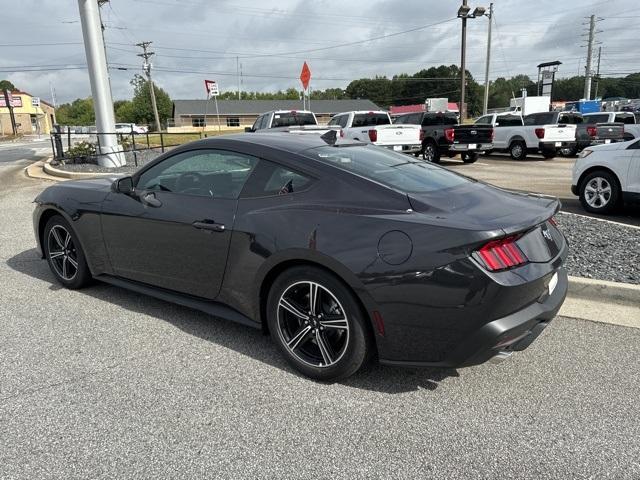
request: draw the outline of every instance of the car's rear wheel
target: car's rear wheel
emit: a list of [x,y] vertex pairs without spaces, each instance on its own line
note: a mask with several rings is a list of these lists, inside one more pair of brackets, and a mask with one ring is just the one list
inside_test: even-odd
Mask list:
[[618,205],[620,198],[620,188],[616,177],[607,171],[594,171],[587,175],[580,185],[579,194],[580,201],[584,209],[592,213],[608,214],[615,210]]
[[66,220],[61,215],[55,215],[49,219],[45,227],[43,238],[43,249],[50,268],[57,281],[67,288],[77,289],[87,285],[91,280],[91,274],[87,264],[85,256],[75,233]]
[[440,162],[440,153],[436,144],[431,141],[426,141],[423,146],[422,155],[424,160],[429,162],[438,163]]
[[509,149],[509,153],[512,159],[517,160],[523,160],[526,158],[527,154],[526,144],[522,141],[516,140],[510,143]]
[[372,350],[370,334],[365,323],[361,309],[352,292],[338,279],[324,270],[314,267],[293,267],[282,273],[276,280],[270,290],[267,303],[267,320],[271,335],[288,362],[296,369],[306,375],[315,379],[329,381],[347,377],[356,372],[367,360]]
[[468,164],[476,162],[479,156],[479,154],[475,152],[467,153],[469,152],[465,153],[461,153],[461,158],[464,163],[468,163]]

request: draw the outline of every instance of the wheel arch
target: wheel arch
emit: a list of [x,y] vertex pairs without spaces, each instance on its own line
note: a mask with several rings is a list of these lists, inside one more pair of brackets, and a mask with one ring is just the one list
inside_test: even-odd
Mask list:
[[321,269],[337,278],[354,296],[358,304],[370,334],[375,338],[371,312],[377,308],[375,303],[366,291],[361,281],[347,267],[332,259],[308,256],[285,257],[271,262],[258,273],[257,289],[256,290],[258,313],[263,332],[268,333],[266,313],[267,298],[272,285],[278,276],[290,268],[300,266],[311,266]]
[[507,148],[510,149],[513,143],[517,141],[522,142],[525,144],[525,148],[527,148],[526,145],[526,141],[523,136],[517,135],[513,135],[509,140],[507,144]]
[[608,173],[612,175],[616,181],[619,189],[622,189],[622,186],[619,175],[613,170],[607,167],[600,165],[596,165],[588,168],[583,172],[581,174],[579,178],[577,184],[579,194],[580,193],[584,181],[587,176],[592,173],[599,171],[603,171]]

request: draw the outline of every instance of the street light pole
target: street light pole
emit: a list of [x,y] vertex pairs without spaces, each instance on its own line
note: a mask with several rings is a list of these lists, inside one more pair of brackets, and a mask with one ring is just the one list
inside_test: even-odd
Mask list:
[[483,115],[487,114],[488,107],[489,89],[489,80],[490,60],[492,27],[493,3],[490,3],[489,11],[488,15],[489,23],[488,27],[487,50],[485,72],[485,85],[484,92],[483,111]]
[[466,118],[465,96],[466,82],[466,32],[468,12],[467,0],[463,0],[461,10],[466,10],[462,16],[461,14],[462,24],[461,55],[461,78],[460,111],[460,119],[462,123]]
[[115,132],[115,118],[108,74],[104,44],[102,34],[98,0],[78,0],[79,11],[92,94],[95,111],[99,152],[98,162],[101,166],[110,167],[119,167],[125,164],[124,156],[120,151]]

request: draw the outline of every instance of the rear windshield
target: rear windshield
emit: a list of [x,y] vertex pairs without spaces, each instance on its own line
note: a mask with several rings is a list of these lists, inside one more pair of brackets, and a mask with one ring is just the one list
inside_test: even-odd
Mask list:
[[597,114],[595,115],[587,115],[583,117],[585,122],[585,123],[589,124],[602,123],[607,123],[609,119],[609,115],[607,114]]
[[355,114],[352,123],[352,127],[361,127],[381,125],[385,125],[390,124],[389,116],[384,113],[375,113],[371,113]]
[[272,128],[279,127],[295,126],[312,125],[317,125],[316,121],[312,113],[290,112],[284,113],[275,113],[272,124]]
[[432,114],[431,115],[427,114],[423,119],[422,126],[452,125],[457,125],[458,123],[457,117],[454,115]]
[[325,146],[309,149],[305,153],[313,158],[395,189],[407,193],[424,193],[433,192],[454,187],[472,182],[470,180],[445,169],[426,162],[416,160],[406,155],[393,152],[384,148],[370,145],[362,146],[353,146],[335,147]]

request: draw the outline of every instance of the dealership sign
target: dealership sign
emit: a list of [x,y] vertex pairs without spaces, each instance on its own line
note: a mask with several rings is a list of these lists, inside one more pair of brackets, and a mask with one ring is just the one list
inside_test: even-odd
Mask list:
[[215,97],[219,95],[219,89],[218,85],[216,81],[209,80],[205,80],[205,87],[207,92],[208,98]]
[[[22,100],[21,96],[13,96],[9,95],[9,100],[14,108],[18,107],[22,107]],[[0,107],[6,107],[7,105],[6,101],[3,95],[0,98]]]

